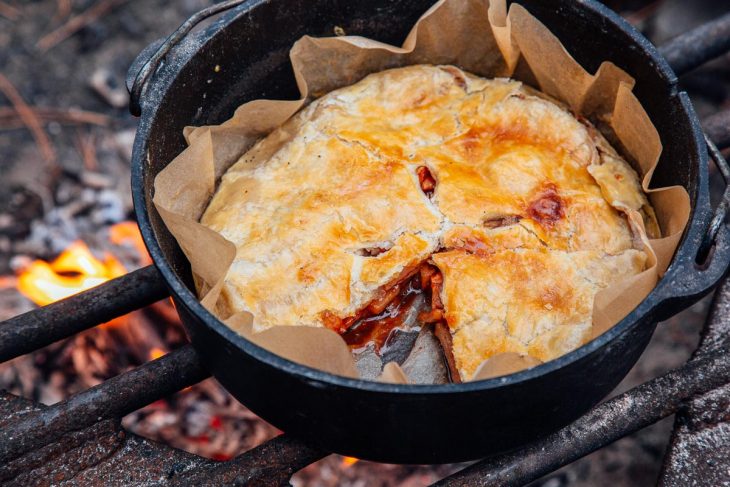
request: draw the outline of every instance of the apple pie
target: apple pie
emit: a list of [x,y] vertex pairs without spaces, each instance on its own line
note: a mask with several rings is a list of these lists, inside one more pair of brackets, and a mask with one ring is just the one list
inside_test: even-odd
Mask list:
[[[512,352],[546,362],[578,347],[590,339],[594,296],[602,289],[645,270],[647,258],[641,237],[659,237],[659,227],[636,172],[591,124],[546,95],[511,79],[483,79],[451,66],[417,65],[380,72],[317,99],[247,151],[224,175],[200,222],[235,244],[237,254],[225,278],[223,293],[224,315],[246,310],[253,314],[255,331],[279,325],[327,327],[341,334],[353,348],[372,342],[380,346],[393,328],[397,328],[417,295],[426,295],[426,305],[418,317],[423,326],[432,326],[443,347],[454,381],[469,380],[482,362],[497,354]],[[631,224],[627,216],[631,211],[643,217],[643,225]]]

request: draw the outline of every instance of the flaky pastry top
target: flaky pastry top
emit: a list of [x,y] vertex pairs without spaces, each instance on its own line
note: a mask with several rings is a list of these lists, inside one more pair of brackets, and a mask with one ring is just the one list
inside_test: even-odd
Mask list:
[[[383,289],[426,259],[436,265],[445,277],[442,293],[446,319],[454,339],[454,355],[462,377],[470,377],[482,361],[498,353],[515,352],[547,361],[589,340],[594,295],[609,284],[643,271],[647,258],[636,232],[659,236],[656,220],[634,170],[587,121],[578,118],[558,103],[515,80],[479,78],[452,66],[417,65],[380,72],[317,99],[248,151],[227,171],[200,222],[234,243],[237,255],[226,276],[223,294],[227,314],[246,310],[253,314],[255,331],[279,325],[325,326],[327,316],[350,317],[379,296]],[[435,182],[434,190],[424,191],[418,171],[425,167]],[[642,215],[645,229],[631,228],[625,214],[634,211]]]

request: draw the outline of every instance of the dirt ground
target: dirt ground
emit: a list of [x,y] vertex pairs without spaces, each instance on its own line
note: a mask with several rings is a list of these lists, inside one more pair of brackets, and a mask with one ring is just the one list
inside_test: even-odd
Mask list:
[[[139,52],[151,42],[172,32],[185,18],[214,1],[208,0],[15,0],[0,0],[0,191],[0,278],[12,275],[20,256],[51,259],[74,239],[83,238],[93,247],[100,230],[111,224],[133,218],[129,185],[129,166],[136,119],[129,114],[124,81],[127,69]],[[672,426],[671,417],[553,473],[532,485],[548,487],[620,486],[637,487],[655,483]],[[685,312],[660,325],[646,353],[617,390],[625,390],[684,363],[695,347],[708,305],[706,299]],[[399,467],[361,462],[343,469],[340,457],[331,457],[306,469],[294,478],[295,485],[427,485],[454,468]],[[639,1],[613,1],[609,2],[659,43],[730,8],[721,2]],[[725,58],[683,80],[701,116],[730,107],[728,62]],[[3,289],[0,279],[0,319],[32,308],[31,304],[11,289]],[[68,218],[53,212],[54,208],[85,197],[93,204]],[[34,135],[32,120],[19,114],[17,97],[23,100],[37,116],[38,126]],[[0,389],[10,386],[0,381]]]

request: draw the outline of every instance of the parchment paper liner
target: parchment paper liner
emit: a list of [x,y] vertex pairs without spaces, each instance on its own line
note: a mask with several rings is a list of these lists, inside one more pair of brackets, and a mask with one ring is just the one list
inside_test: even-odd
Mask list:
[[[202,304],[245,338],[285,358],[338,375],[358,377],[351,353],[339,335],[329,329],[297,326],[275,327],[260,333],[251,333],[252,314],[244,312],[226,317],[217,306],[223,279],[235,256],[234,244],[198,223],[223,173],[258,139],[274,130],[314,98],[356,82],[371,73],[412,64],[452,64],[482,77],[514,77],[566,103],[575,112],[592,120],[642,175],[642,184],[656,212],[664,238],[643,241],[648,255],[648,269],[596,294],[593,315],[593,338],[603,333],[633,310],[652,290],[670,262],[690,214],[689,196],[681,186],[648,189],[661,151],[660,137],[632,90],[634,79],[612,63],[604,62],[592,76],[570,56],[557,38],[540,22],[519,5],[514,3],[507,14],[505,0],[448,0],[441,0],[425,13],[414,26],[401,48],[360,37],[302,38],[293,45],[290,58],[302,99],[294,101],[254,100],[239,107],[232,118],[220,125],[185,129],[189,146],[156,177],[154,204],[190,262]],[[509,353],[494,356],[482,364],[471,380],[500,376],[537,365],[538,360]],[[380,381],[404,383],[408,379],[399,366],[387,363]],[[644,228],[640,215],[634,211],[627,215],[634,226]]]

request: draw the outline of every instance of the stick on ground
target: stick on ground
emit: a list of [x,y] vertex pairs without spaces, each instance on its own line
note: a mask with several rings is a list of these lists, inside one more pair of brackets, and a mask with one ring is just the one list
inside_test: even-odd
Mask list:
[[21,11],[17,8],[4,2],[0,1],[0,16],[4,17],[12,21],[16,20],[21,16]]
[[32,134],[38,145],[44,158],[48,162],[55,163],[57,159],[55,151],[48,136],[42,127],[36,114],[27,104],[10,80],[0,73],[0,90],[11,103],[16,111]]
[[[68,109],[51,107],[29,106],[36,115],[41,124],[46,124],[50,122],[57,122],[61,124],[78,125],[86,124],[106,127],[110,125],[112,121],[110,117],[100,113],[75,109]],[[15,109],[12,107],[0,107],[0,128],[9,129],[24,127],[25,125]]]
[[74,34],[81,29],[97,20],[113,9],[125,3],[130,0],[102,0],[93,5],[83,12],[71,18],[61,26],[55,30],[44,36],[37,42],[36,46],[41,52],[45,52],[52,48]]

